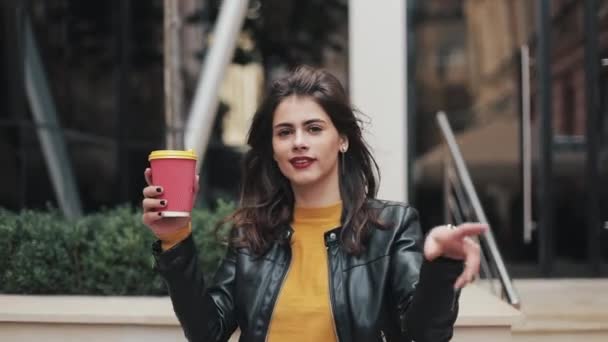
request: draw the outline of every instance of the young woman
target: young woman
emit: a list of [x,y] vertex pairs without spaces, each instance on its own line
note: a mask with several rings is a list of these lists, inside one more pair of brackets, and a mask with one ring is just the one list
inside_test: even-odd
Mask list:
[[302,67],[273,84],[267,96],[254,116],[248,138],[250,149],[245,156],[240,206],[230,218],[233,227],[229,249],[211,284],[204,283],[188,218],[172,219],[161,218],[155,210],[167,204],[155,198],[163,189],[152,184],[149,168],[144,172],[149,185],[144,190],[143,221],[159,238],[153,248],[157,269],[167,284],[174,309],[189,341],[226,341],[238,326],[241,333],[240,341],[449,341],[458,309],[458,290],[474,279],[479,267],[479,248],[470,237],[482,233],[487,227],[481,224],[463,224],[458,227],[436,226],[424,238],[415,209],[405,204],[375,199],[377,188],[377,166],[363,138],[360,126],[343,88],[335,77],[325,71]]

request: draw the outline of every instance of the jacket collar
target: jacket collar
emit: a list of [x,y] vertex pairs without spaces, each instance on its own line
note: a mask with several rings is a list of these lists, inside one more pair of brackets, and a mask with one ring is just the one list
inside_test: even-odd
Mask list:
[[[339,238],[342,228],[343,227],[337,227],[332,229],[325,232],[324,235],[324,240],[326,247],[330,247],[339,243]],[[288,225],[283,229],[279,235],[281,242],[290,242],[294,232],[294,229],[289,225]]]

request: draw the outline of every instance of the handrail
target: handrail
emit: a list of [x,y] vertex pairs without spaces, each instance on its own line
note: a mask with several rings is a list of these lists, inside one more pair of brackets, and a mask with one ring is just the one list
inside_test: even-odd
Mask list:
[[[449,156],[446,156],[444,171],[445,175],[444,184],[444,194],[447,223],[459,223],[476,220],[468,218],[473,217],[471,205],[466,200],[466,196],[457,176]],[[484,247],[484,242],[475,237],[474,239],[478,241],[481,245],[480,264],[480,276],[489,280],[487,284],[492,292],[497,295],[501,295],[500,287],[497,287],[493,279],[496,278],[496,268],[490,264],[486,255],[487,248]]]
[[[477,221],[488,224],[488,221],[466,166],[460,150],[457,144],[452,130],[444,112],[440,111],[436,117],[450,154],[452,160],[457,173],[458,179],[464,190],[473,208]],[[480,237],[482,241],[481,247],[486,248],[497,271],[502,287],[503,292],[506,296],[508,302],[513,306],[519,308],[520,304],[520,300],[505,266],[504,262],[496,244],[492,230],[488,230]]]
[[[471,217],[471,210],[470,206],[466,201],[464,192],[461,185],[456,176],[453,167],[447,160],[444,170],[445,177],[444,182],[444,192],[446,209],[446,218],[448,218],[448,223],[452,223],[449,215],[453,216],[456,222],[465,222],[467,217]],[[482,246],[482,252],[480,256],[480,273],[487,275],[487,278],[494,277],[496,273],[489,263]],[[498,294],[499,290],[492,281],[489,284],[493,293]],[[450,186],[453,185],[453,194]]]

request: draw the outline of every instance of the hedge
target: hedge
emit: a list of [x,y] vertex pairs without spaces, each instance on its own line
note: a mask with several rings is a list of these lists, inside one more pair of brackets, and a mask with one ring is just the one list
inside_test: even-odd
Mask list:
[[[0,293],[23,294],[70,294],[93,295],[165,295],[166,290],[162,281],[153,268],[153,257],[150,249],[155,237],[141,222],[141,212],[128,207],[120,207],[87,215],[75,221],[66,220],[58,210],[36,211],[25,210],[17,214],[0,208]],[[219,202],[216,210],[194,209],[192,215],[194,237],[198,247],[202,267],[208,280],[212,276],[224,254],[225,248],[214,232],[217,223],[234,209],[233,203]]]

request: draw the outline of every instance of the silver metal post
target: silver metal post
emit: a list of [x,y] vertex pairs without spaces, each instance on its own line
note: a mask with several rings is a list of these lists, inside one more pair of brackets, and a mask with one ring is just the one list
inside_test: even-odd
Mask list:
[[222,4],[213,34],[214,40],[203,63],[196,91],[185,128],[185,148],[194,149],[198,155],[197,172],[200,168],[204,158],[215,117],[218,103],[218,96],[219,88],[224,77],[226,69],[232,58],[240,30],[244,21],[248,4],[248,0],[225,0]]
[[82,209],[78,190],[72,170],[72,166],[68,155],[66,145],[57,116],[56,109],[45,74],[29,18],[25,18],[25,51],[24,55],[25,79],[25,86],[28,99],[36,126],[43,154],[48,168],[52,183],[60,208],[67,218],[76,218],[82,215]]

